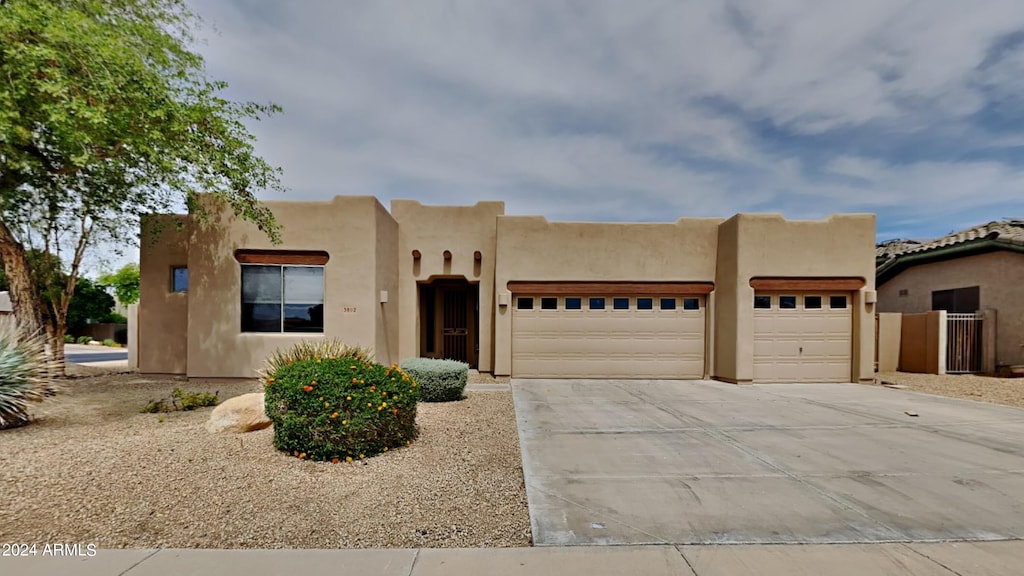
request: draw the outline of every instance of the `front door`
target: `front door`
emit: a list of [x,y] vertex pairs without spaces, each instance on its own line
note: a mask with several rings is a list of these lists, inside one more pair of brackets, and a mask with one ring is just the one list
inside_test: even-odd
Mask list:
[[452,359],[465,362],[475,367],[477,363],[477,309],[478,285],[470,285],[466,280],[438,280],[420,286],[421,302],[421,355],[426,357]]

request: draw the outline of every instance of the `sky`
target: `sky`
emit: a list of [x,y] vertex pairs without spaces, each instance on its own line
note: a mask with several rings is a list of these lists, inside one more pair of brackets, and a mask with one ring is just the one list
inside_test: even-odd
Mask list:
[[412,198],[427,204],[472,204],[479,200],[504,200],[507,213],[579,221],[673,221],[680,217],[729,216],[738,212],[776,212],[795,219],[814,219],[841,212],[876,212],[879,239],[935,237],[992,220],[1024,217],[1024,9],[1019,0],[857,0],[693,0],[464,1],[194,0],[191,5],[206,22],[197,49],[206,59],[209,77],[229,82],[228,98],[281,104],[284,113],[249,125],[263,158],[282,168],[287,194],[262,194],[262,199],[323,200],[338,195],[376,195],[386,207],[393,198]]

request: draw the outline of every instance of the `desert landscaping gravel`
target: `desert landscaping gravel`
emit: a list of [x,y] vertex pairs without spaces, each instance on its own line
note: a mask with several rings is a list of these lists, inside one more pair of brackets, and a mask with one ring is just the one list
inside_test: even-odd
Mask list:
[[903,386],[911,390],[953,397],[995,403],[1024,408],[1024,378],[999,378],[967,374],[959,375],[937,375],[896,372],[877,373],[875,380],[878,384],[887,383]]
[[94,543],[101,547],[265,548],[400,547],[498,547],[529,546],[531,536],[511,391],[469,392],[461,402],[418,405],[419,438],[411,445],[361,462],[335,464],[300,460],[273,450],[272,428],[241,435],[215,435],[204,430],[211,409],[163,414],[137,413],[147,401],[168,395],[176,385],[191,391],[219,391],[222,399],[260,389],[257,383],[191,383],[167,379],[156,381],[129,374],[92,376],[68,381],[62,394],[35,409],[38,421],[26,427],[0,432],[0,543]]

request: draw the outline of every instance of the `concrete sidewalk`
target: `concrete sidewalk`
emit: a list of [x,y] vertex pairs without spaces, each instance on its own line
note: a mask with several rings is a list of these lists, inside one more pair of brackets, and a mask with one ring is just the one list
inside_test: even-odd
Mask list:
[[748,575],[827,576],[987,576],[1019,574],[1024,562],[1024,540],[992,542],[857,544],[640,546],[587,546],[486,549],[232,550],[98,550],[93,558],[19,557],[0,557],[0,573],[24,576],[133,576],[221,574],[244,574],[248,576],[332,575],[427,576],[453,575],[540,576],[578,574],[597,576],[632,574],[686,576],[743,576]]

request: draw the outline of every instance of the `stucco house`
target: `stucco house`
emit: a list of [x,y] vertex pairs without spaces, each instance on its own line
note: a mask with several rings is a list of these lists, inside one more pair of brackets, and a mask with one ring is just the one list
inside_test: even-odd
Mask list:
[[1024,220],[1004,220],[973,227],[928,241],[896,240],[879,244],[876,250],[878,301],[878,312],[918,313],[933,310],[943,310],[954,313],[972,313],[983,310],[994,310],[996,319],[995,340],[995,364],[997,368],[1024,364]]
[[338,337],[349,343],[372,347],[383,364],[419,356],[462,359],[483,372],[520,377],[714,378],[730,382],[823,381],[853,382],[873,378],[875,218],[869,214],[843,214],[816,221],[791,221],[774,214],[739,214],[729,218],[683,218],[671,223],[604,223],[552,222],[541,216],[506,216],[503,202],[480,202],[472,206],[428,206],[412,200],[395,200],[388,211],[374,196],[340,196],[326,202],[267,202],[284,229],[282,245],[273,245],[254,226],[221,209],[216,225],[181,215],[156,215],[143,222],[137,363],[141,372],[181,374],[196,378],[251,377],[272,350],[309,338]]

